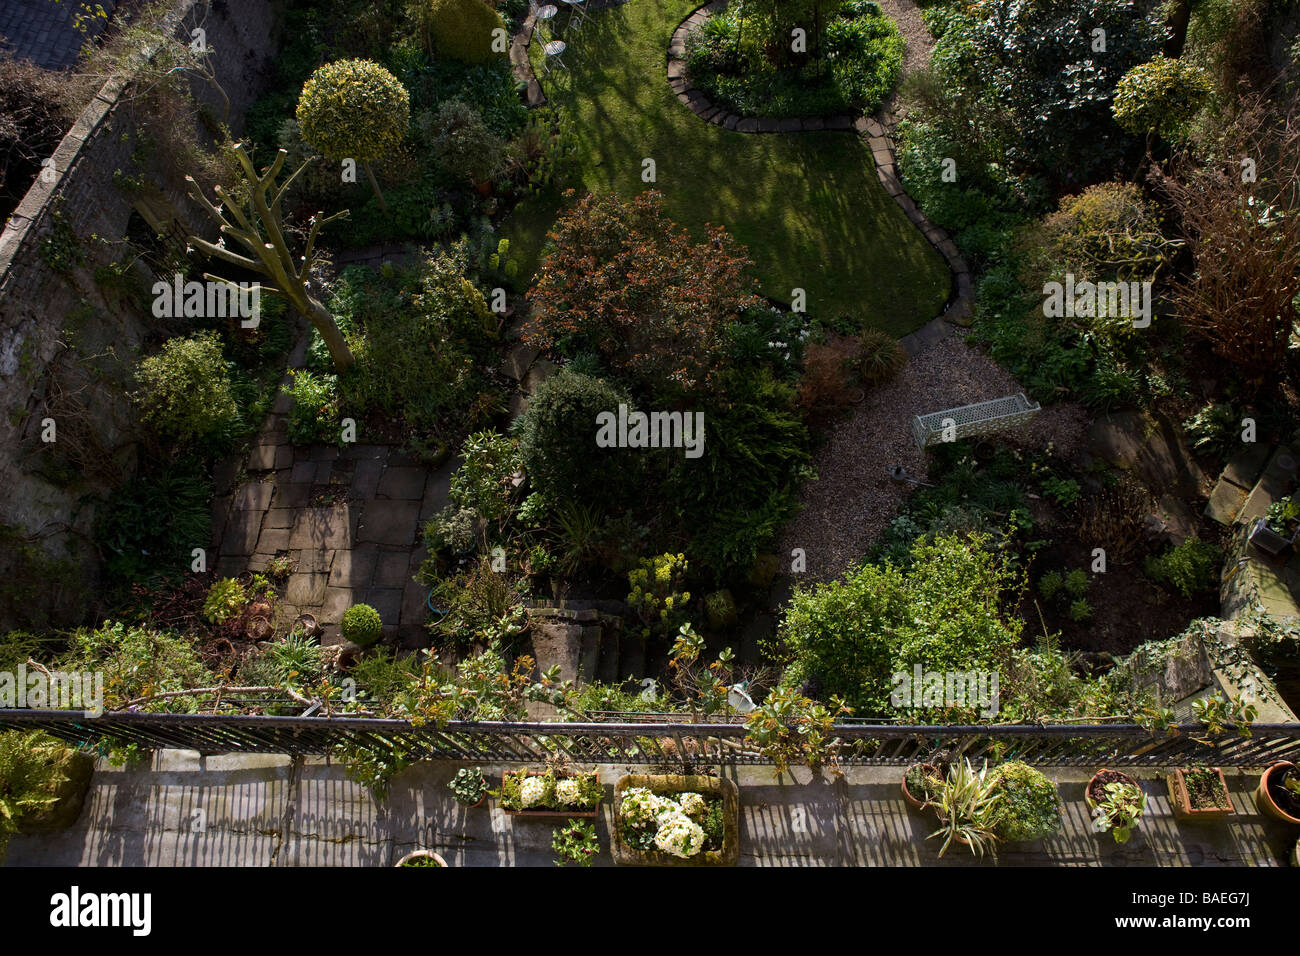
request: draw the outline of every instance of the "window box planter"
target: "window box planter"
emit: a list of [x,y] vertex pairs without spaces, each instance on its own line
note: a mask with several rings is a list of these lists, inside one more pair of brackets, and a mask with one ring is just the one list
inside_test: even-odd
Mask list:
[[1166,778],[1171,804],[1178,819],[1190,821],[1212,821],[1232,816],[1235,812],[1229,796],[1225,778],[1221,768],[1177,769]]
[[1256,803],[1261,811],[1274,818],[1295,825],[1300,825],[1300,812],[1295,812],[1300,805],[1300,800],[1293,800],[1282,785],[1282,781],[1289,775],[1293,776],[1300,775],[1300,770],[1291,762],[1283,761],[1274,764],[1267,769],[1262,776],[1256,792]]
[[[715,777],[695,775],[645,775],[633,774],[622,777],[615,786],[615,809],[611,840],[611,855],[617,865],[632,866],[735,866],[739,856],[739,791],[734,782]],[[627,818],[624,812],[624,802],[628,790],[645,789],[658,797],[676,799],[679,794],[696,793],[708,801],[720,800],[722,804],[722,836],[720,848],[706,848],[690,858],[681,858],[659,850],[644,850],[630,844],[623,833]]]
[[1289,536],[1280,534],[1268,527],[1267,518],[1259,518],[1255,523],[1250,534],[1250,543],[1260,550],[1272,556],[1278,556],[1293,546],[1297,535],[1294,530]]
[[[523,769],[516,771],[503,771],[501,788],[498,794],[500,807],[505,813],[513,816],[543,819],[595,819],[599,814],[600,796],[581,804],[563,803],[556,793],[557,786],[564,781],[586,781],[584,785],[589,794],[601,787],[598,772],[560,772]],[[545,787],[545,796],[541,803],[526,807],[520,797],[520,792],[526,782],[531,780],[542,781]]]

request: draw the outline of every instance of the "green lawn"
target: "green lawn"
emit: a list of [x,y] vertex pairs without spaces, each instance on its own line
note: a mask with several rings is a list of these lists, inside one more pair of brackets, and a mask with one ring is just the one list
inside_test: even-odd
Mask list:
[[[632,195],[650,186],[642,182],[642,159],[653,158],[668,214],[698,234],[706,223],[720,223],[749,247],[764,294],[789,303],[792,288],[806,289],[808,314],[828,318],[857,311],[870,323],[901,337],[939,314],[951,286],[946,264],[878,183],[869,151],[853,132],[741,135],[701,121],[676,99],[666,80],[666,52],[673,29],[698,3],[691,0],[633,0],[622,7],[593,13],[581,31],[560,35],[569,45],[563,69],[542,82],[549,98],[571,110],[580,143],[581,183],[586,188]],[[533,265],[557,200],[552,194],[522,203],[505,227],[525,267]],[[540,44],[534,41],[532,54],[540,77]]]

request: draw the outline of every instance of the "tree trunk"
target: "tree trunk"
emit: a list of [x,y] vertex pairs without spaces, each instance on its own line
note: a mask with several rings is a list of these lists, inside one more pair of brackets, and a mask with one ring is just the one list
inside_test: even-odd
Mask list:
[[1169,38],[1165,45],[1164,54],[1171,58],[1179,58],[1183,50],[1190,21],[1191,7],[1191,0],[1175,0],[1167,24],[1169,31]]
[[310,320],[313,325],[320,333],[329,350],[336,372],[342,374],[354,364],[354,357],[342,333],[330,312],[317,300],[303,290],[301,296],[294,294],[289,296],[293,305]]
[[383,213],[387,214],[389,210],[378,183],[369,162],[363,163],[376,198]]

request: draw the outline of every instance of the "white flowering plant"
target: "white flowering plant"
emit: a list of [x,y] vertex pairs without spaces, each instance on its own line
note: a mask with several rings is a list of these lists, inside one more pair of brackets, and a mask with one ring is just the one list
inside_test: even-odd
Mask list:
[[502,808],[510,812],[533,811],[557,811],[567,813],[578,813],[596,810],[603,797],[603,789],[596,774],[591,771],[567,774],[550,769],[541,774],[524,770],[504,773],[501,789],[498,794]]
[[680,809],[664,815],[654,838],[655,846],[660,850],[682,859],[688,859],[698,854],[704,847],[706,837],[703,829],[688,817]]
[[545,803],[548,789],[547,782],[544,777],[527,777],[520,784],[520,803],[526,809],[538,807]]
[[622,794],[618,810],[619,824],[624,842],[631,848],[643,851],[664,853],[679,859],[692,859],[706,850],[720,850],[724,839],[723,802],[720,797],[692,792],[657,794],[645,787],[629,787]]
[[573,779],[563,779],[556,782],[555,790],[557,801],[566,806],[575,806],[583,800],[583,789],[579,780]]
[[707,812],[707,803],[701,794],[693,792],[686,792],[678,795],[678,802],[683,813],[690,818],[697,820]]

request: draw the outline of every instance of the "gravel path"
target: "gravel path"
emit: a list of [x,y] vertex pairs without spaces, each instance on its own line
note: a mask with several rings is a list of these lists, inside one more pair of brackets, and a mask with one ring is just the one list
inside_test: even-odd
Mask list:
[[[784,530],[777,553],[783,556],[783,567],[789,568],[788,557],[794,547],[806,550],[807,572],[798,579],[824,581],[840,576],[849,564],[858,560],[891,521],[914,485],[892,481],[887,471],[891,465],[902,465],[911,476],[928,476],[928,456],[917,449],[910,433],[913,416],[1024,391],[1011,375],[980,350],[966,344],[962,336],[954,334],[909,360],[896,380],[872,392],[848,417],[832,427],[830,436],[815,458],[819,480],[805,484],[800,497],[802,509]],[[1002,436],[1010,442],[1039,449],[1053,443],[1055,454],[1071,459],[1082,446],[1088,425],[1088,415],[1076,404],[1060,404],[1047,407],[1025,429]]]
[[935,42],[925,25],[919,8],[910,0],[877,0],[884,14],[894,21],[906,43],[906,48],[902,72],[907,75],[928,65],[934,48]]
[[[804,548],[807,567],[799,582],[824,581],[841,576],[851,563],[857,562],[895,516],[915,485],[890,479],[889,467],[901,464],[911,476],[928,476],[929,457],[916,448],[910,430],[913,416],[1013,394],[1025,390],[1012,376],[982,351],[965,343],[964,337],[951,330],[947,337],[913,356],[895,381],[873,392],[848,417],[832,427],[828,439],[815,457],[819,480],[805,484],[800,496],[801,510],[783,531],[778,550],[785,571],[793,548]],[[1044,409],[1026,428],[1000,437],[1006,441],[1041,449],[1051,444],[1055,453],[1069,460],[1081,449],[1090,422],[1085,410],[1074,404],[1057,404]],[[878,0],[884,13],[893,19],[906,42],[904,76],[928,65],[935,45],[913,0]],[[896,109],[896,96],[887,108]]]

